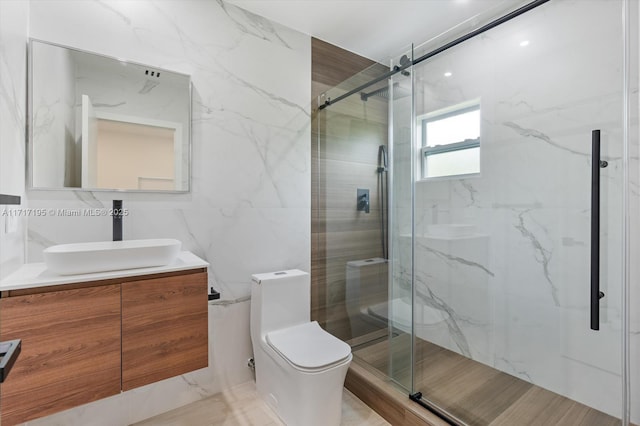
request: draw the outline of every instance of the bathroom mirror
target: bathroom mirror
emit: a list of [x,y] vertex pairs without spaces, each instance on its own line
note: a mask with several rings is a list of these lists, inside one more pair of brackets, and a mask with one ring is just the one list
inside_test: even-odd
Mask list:
[[29,171],[31,189],[110,190],[156,192],[188,192],[190,183],[191,95],[191,76],[36,40],[30,40],[29,71],[29,117],[30,123],[29,146]]

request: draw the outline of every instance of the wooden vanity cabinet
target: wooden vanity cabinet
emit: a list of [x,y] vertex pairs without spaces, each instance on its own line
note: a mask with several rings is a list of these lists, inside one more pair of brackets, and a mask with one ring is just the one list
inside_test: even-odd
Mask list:
[[54,291],[43,291],[7,297],[0,298],[0,334],[4,340],[22,338],[22,351],[6,381],[2,385],[1,413],[3,426],[10,426],[113,395],[118,394],[121,388],[120,314],[120,285],[113,284]]
[[22,339],[22,352],[2,386],[0,409],[2,426],[10,426],[74,407],[144,385],[206,367],[208,363],[208,313],[206,268],[126,278],[16,290],[3,291],[0,300],[0,334],[3,340]]
[[206,272],[197,272],[154,279],[131,281],[122,284],[122,387],[124,391],[208,366],[208,319],[207,276]]

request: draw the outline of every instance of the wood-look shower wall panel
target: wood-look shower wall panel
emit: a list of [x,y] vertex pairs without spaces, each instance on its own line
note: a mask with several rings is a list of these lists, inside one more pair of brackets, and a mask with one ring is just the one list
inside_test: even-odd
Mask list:
[[[375,62],[367,58],[358,55],[324,41],[316,38],[312,38],[312,82],[324,84],[329,88],[335,86],[363,70],[374,64]],[[314,99],[327,89],[315,93],[311,93]]]
[[[350,318],[345,298],[346,290],[346,270],[348,261],[365,259],[378,256],[370,248],[379,245],[380,231],[374,228],[374,230],[337,232],[327,232],[321,237],[321,241],[333,251],[325,260],[326,310],[327,316],[326,329],[333,334],[344,340],[348,340],[375,330],[377,328],[369,328],[356,318]],[[381,300],[385,300],[387,296],[387,290],[379,294]]]
[[[322,112],[318,112],[315,102],[319,94],[335,86],[373,64],[368,60],[314,38],[312,42],[312,95],[314,106],[312,145],[312,318],[319,321],[329,331],[346,341],[354,337],[363,330],[352,330],[345,303],[347,262],[382,256],[380,223],[379,182],[377,170],[379,145],[387,144],[387,100],[380,97],[372,97],[365,103],[356,95],[333,105]],[[358,212],[356,192],[358,188],[370,189],[370,213]],[[379,69],[366,72],[379,75],[387,69],[381,64]],[[365,82],[374,76],[364,75],[357,77]]]

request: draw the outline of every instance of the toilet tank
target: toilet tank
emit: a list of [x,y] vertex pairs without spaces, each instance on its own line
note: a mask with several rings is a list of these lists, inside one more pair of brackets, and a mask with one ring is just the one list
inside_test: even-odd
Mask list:
[[288,270],[275,272],[252,275],[251,312],[251,328],[252,336],[257,331],[263,336],[270,331],[280,329],[310,321],[310,277],[308,273],[298,270]]

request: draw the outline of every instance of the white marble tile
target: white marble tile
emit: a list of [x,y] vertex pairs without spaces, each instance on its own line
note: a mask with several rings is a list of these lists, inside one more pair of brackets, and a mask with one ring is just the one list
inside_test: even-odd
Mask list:
[[[137,425],[180,425],[189,426],[197,424],[220,425],[250,425],[254,426],[283,424],[277,416],[259,397],[256,390],[254,381],[249,381],[222,392],[207,399],[139,423]],[[342,426],[378,426],[389,425],[385,420],[346,389],[343,392],[342,415]]]
[[[105,192],[56,191],[29,191],[29,200],[37,207],[77,209],[110,207],[112,199],[122,199],[129,212],[123,223],[125,239],[168,237],[180,239],[184,247],[209,262],[209,285],[222,292],[222,304],[210,306],[210,339],[213,362],[210,368],[123,394],[117,397],[126,422],[136,421],[212,394],[249,378],[246,363],[250,355],[248,324],[248,302],[250,274],[285,268],[310,269],[310,37],[246,12],[224,2],[180,1],[116,1],[32,0],[30,6],[30,36],[37,38],[192,75],[193,89],[192,142],[193,146],[192,191],[188,194],[132,194]],[[72,218],[49,215],[29,220],[28,261],[41,261],[43,247],[60,243],[111,239],[111,222],[109,217]],[[72,410],[65,415],[70,424],[79,424],[97,414],[110,410],[109,403],[98,402],[85,409]]]
[[[14,216],[9,219],[10,212],[26,206],[25,193],[25,154],[26,68],[26,51],[29,5],[25,2],[3,2],[0,6],[0,174],[0,193],[21,196],[23,206],[0,206],[0,279],[16,270],[24,261],[25,234],[27,219],[23,216]],[[13,222],[9,228],[5,228],[8,220]],[[6,234],[5,229],[16,229]]]

